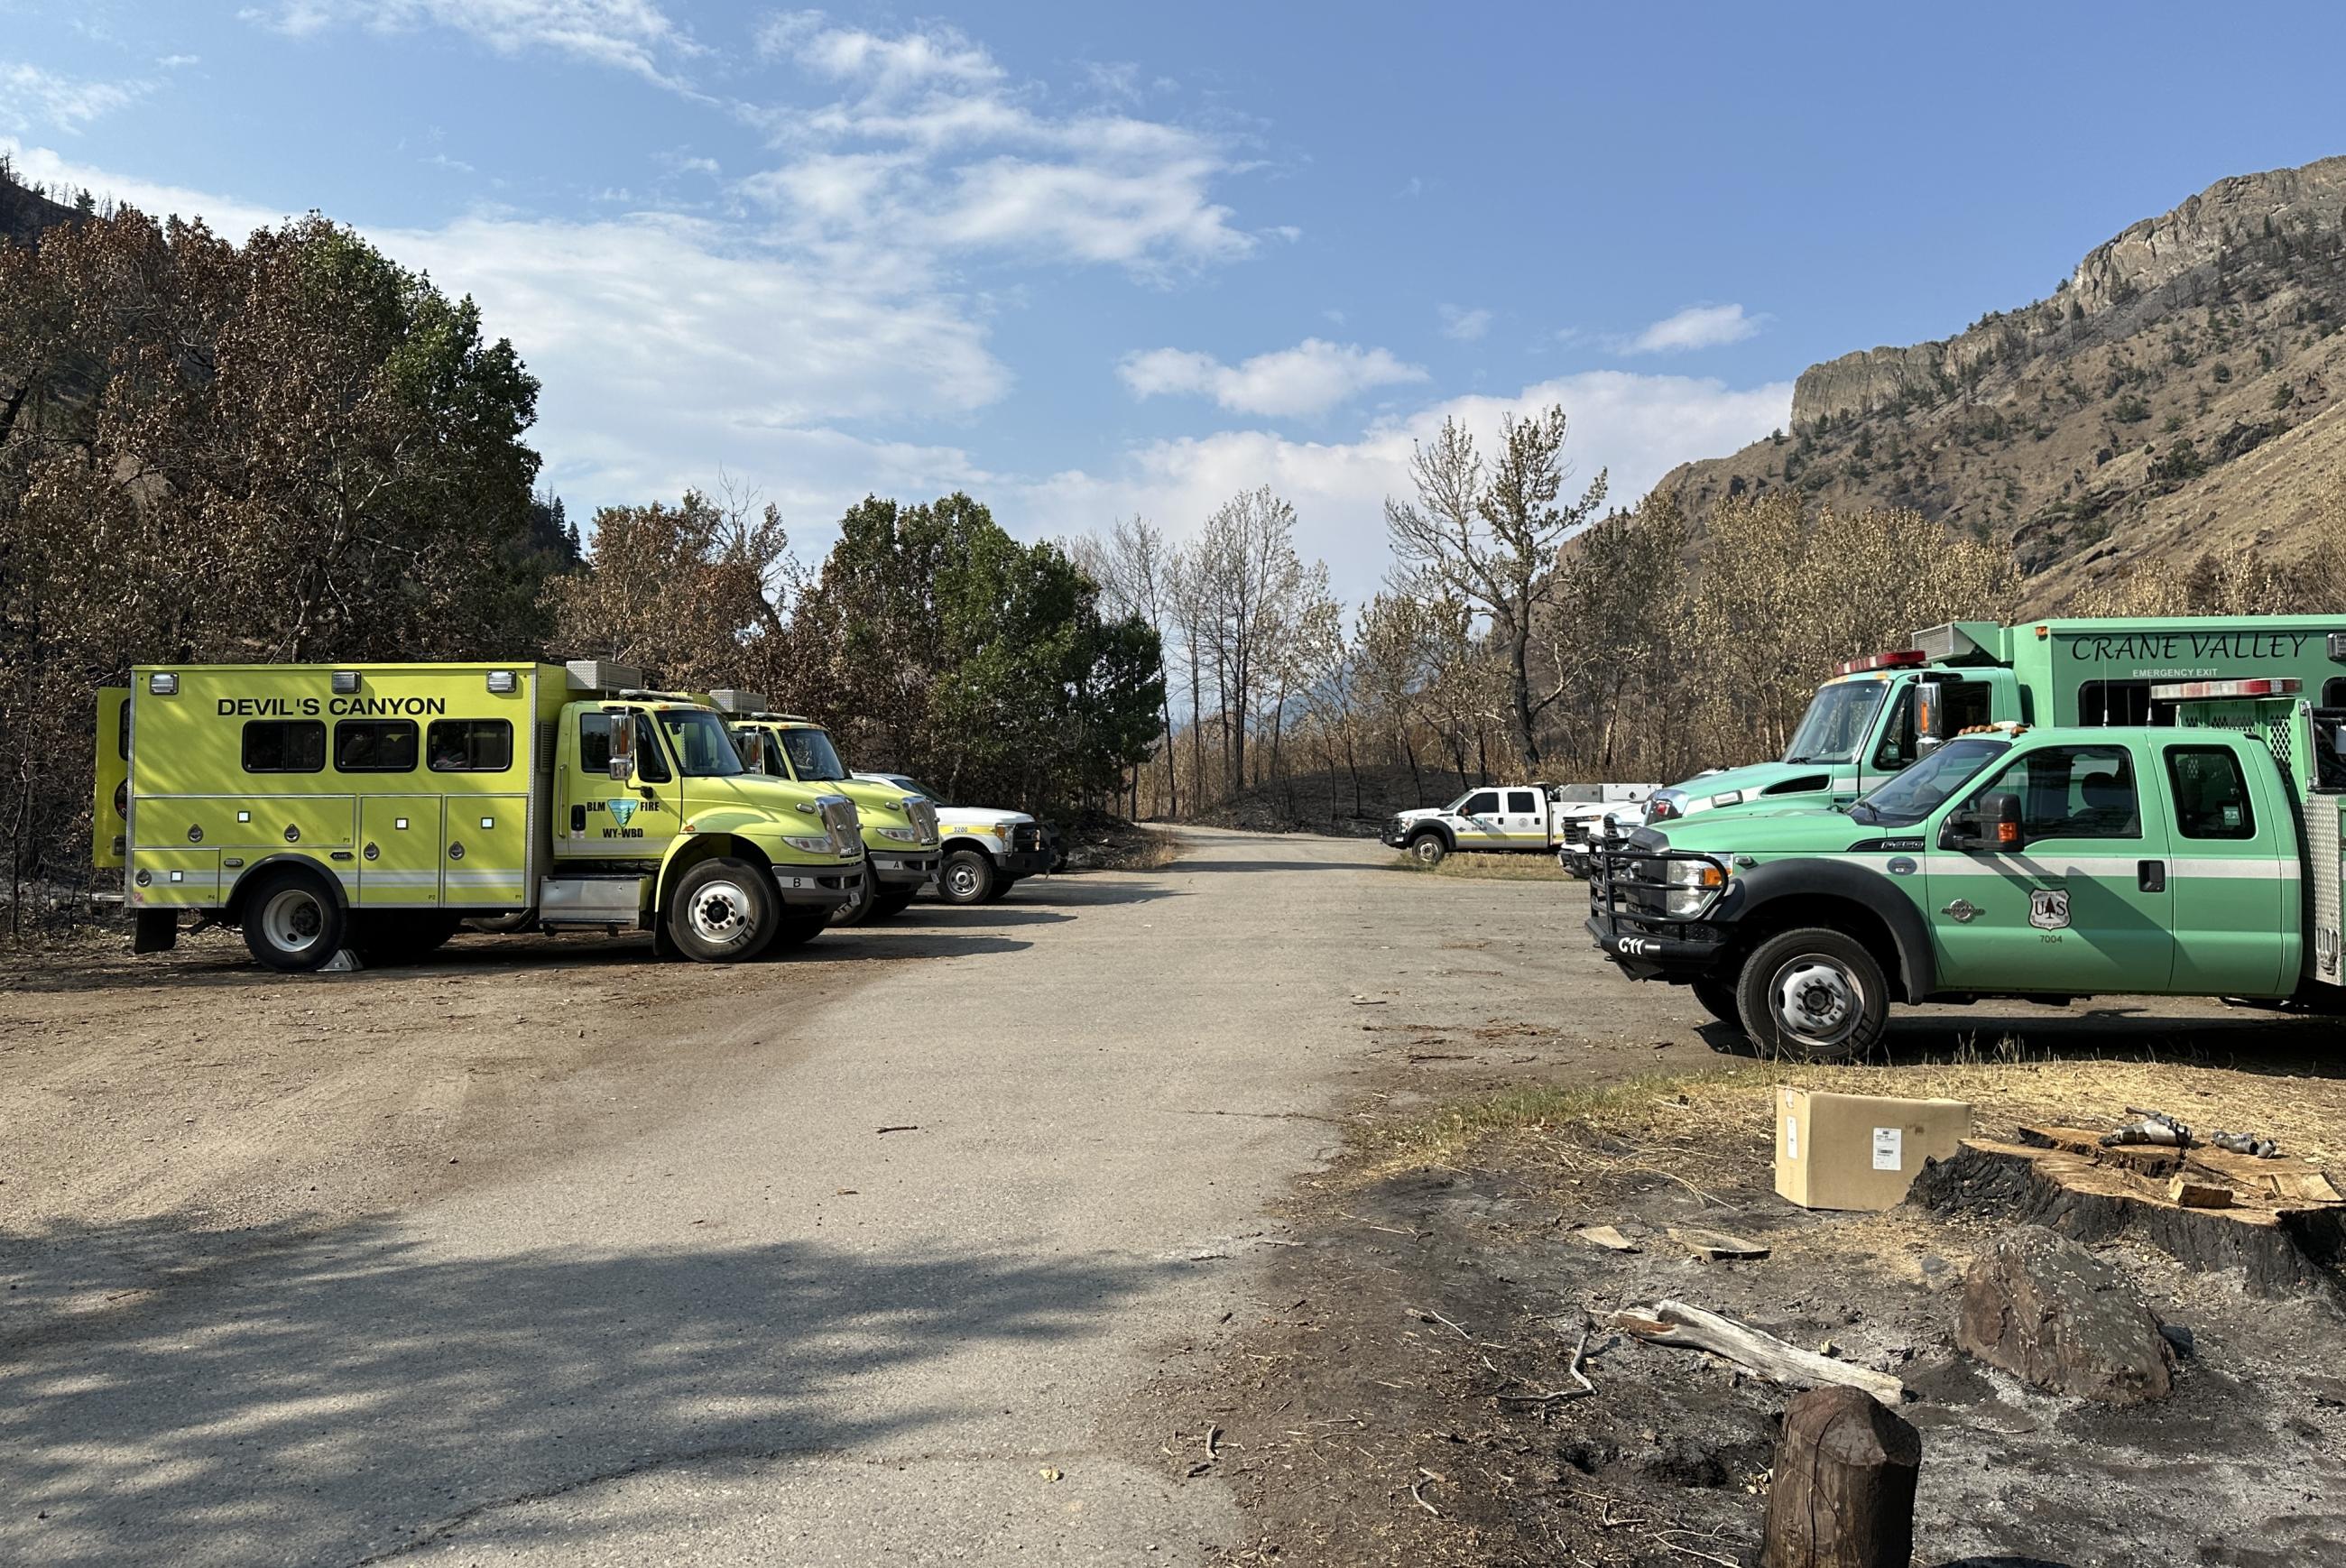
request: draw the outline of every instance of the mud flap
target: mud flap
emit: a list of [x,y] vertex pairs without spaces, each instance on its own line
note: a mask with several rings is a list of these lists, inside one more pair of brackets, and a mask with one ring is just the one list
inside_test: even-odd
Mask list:
[[133,953],[140,954],[168,951],[175,948],[178,932],[178,912],[174,910],[138,910],[134,916]]

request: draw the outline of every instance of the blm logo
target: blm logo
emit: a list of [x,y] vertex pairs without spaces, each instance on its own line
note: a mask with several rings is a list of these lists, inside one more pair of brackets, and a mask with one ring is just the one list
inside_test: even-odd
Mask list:
[[2065,889],[2037,889],[2031,891],[2030,924],[2035,928],[2042,930],[2061,930],[2070,925],[2069,892]]

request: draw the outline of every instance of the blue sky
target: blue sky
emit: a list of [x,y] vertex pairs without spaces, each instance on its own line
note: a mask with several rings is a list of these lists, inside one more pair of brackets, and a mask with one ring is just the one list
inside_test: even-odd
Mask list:
[[674,0],[0,1],[0,143],[23,171],[241,229],[316,206],[481,303],[546,383],[536,433],[548,483],[578,511],[730,480],[780,504],[809,550],[855,496],[969,488],[1023,535],[1064,535],[1140,512],[1181,535],[1231,492],[1270,483],[1297,503],[1304,542],[1353,597],[1383,572],[1382,496],[1401,487],[1410,442],[1453,412],[1488,430],[1502,410],[1560,399],[1575,415],[1576,461],[1631,501],[1677,460],[1724,453],[1781,423],[1800,369],[1851,349],[1935,337],[2049,291],[2090,246],[2226,176],[2346,152],[2336,73],[2346,15],[2327,5],[2226,27],[2185,6],[1751,7],[1000,5],[944,12],[842,5],[824,12]]

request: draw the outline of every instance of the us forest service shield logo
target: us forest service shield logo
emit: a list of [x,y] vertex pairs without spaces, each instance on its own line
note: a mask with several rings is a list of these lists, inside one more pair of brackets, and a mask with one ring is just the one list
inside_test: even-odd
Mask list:
[[2032,891],[2030,921],[2032,927],[2042,930],[2061,930],[2070,925],[2069,894],[2066,889],[2040,889]]
[[615,798],[607,802],[607,809],[616,826],[625,829],[636,811],[638,804],[633,799]]

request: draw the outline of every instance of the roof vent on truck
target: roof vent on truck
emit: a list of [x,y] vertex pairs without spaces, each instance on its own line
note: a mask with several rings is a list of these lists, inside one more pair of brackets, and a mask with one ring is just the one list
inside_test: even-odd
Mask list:
[[601,660],[581,659],[566,661],[565,667],[570,689],[574,691],[597,694],[613,693],[643,687],[648,679],[641,667]]
[[737,688],[718,688],[709,693],[710,701],[721,712],[732,717],[750,717],[760,715],[770,699],[763,693]]

